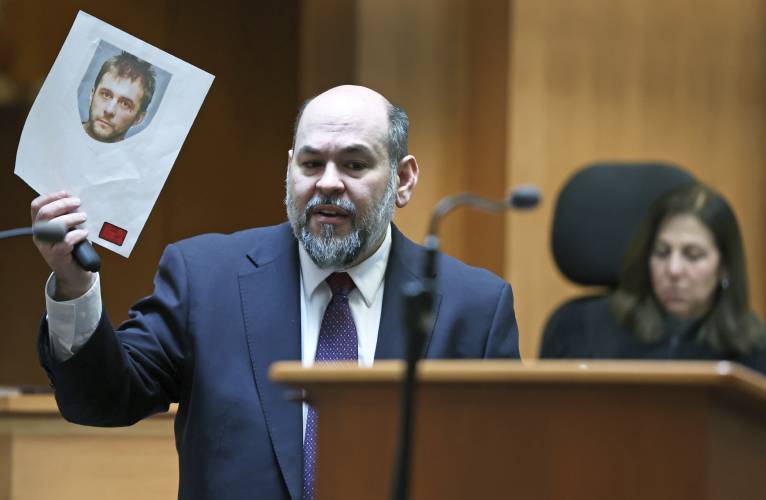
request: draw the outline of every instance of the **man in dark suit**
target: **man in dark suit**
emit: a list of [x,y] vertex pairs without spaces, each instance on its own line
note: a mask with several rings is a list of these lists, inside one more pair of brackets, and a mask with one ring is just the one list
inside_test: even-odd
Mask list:
[[[180,499],[300,499],[303,494],[303,436],[306,417],[299,404],[285,400],[283,390],[268,379],[268,367],[276,360],[300,360],[311,366],[326,334],[322,317],[334,296],[324,279],[342,270],[354,282],[347,298],[358,341],[353,348],[361,365],[370,366],[374,359],[402,358],[404,351],[401,287],[408,281],[420,279],[424,249],[408,240],[390,223],[395,208],[407,205],[418,177],[418,163],[407,151],[407,118],[403,111],[375,92],[362,87],[344,86],[331,89],[308,102],[299,115],[292,149],[288,155],[286,201],[289,223],[224,235],[203,235],[168,246],[161,260],[153,294],[132,307],[129,319],[115,331],[100,303],[99,277],[78,269],[71,259],[71,248],[86,235],[80,229],[69,232],[65,242],[51,246],[38,241],[38,248],[54,272],[46,288],[48,315],[40,335],[39,354],[53,384],[62,414],[69,420],[88,425],[128,425],[178,402],[176,438],[180,464]],[[440,254],[438,261],[436,316],[425,354],[429,358],[463,358],[518,357],[518,337],[510,285],[493,275]],[[80,201],[62,192],[38,197],[32,204],[33,220],[58,220],[71,227],[83,222],[85,216],[75,211]]]

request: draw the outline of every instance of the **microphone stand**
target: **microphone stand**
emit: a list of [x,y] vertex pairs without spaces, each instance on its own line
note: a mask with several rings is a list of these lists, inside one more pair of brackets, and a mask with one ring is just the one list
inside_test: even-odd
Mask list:
[[423,281],[411,281],[405,285],[403,292],[405,305],[405,324],[407,331],[406,369],[402,387],[400,418],[400,438],[398,455],[394,471],[394,481],[392,493],[393,500],[405,500],[409,498],[411,450],[411,441],[416,388],[415,379],[417,363],[422,355],[423,347],[432,327],[433,320],[434,275],[433,269],[439,239],[429,236],[427,243],[426,269],[432,271],[425,274]]
[[458,207],[468,205],[490,212],[499,213],[511,208],[528,209],[534,208],[539,202],[540,197],[539,190],[532,186],[523,186],[514,190],[509,198],[501,202],[481,197],[471,193],[462,193],[446,197],[439,201],[431,217],[428,236],[425,241],[426,254],[424,265],[424,278],[420,281],[412,281],[406,284],[403,291],[405,312],[405,325],[407,332],[406,368],[402,387],[401,400],[399,447],[395,466],[392,490],[392,500],[408,500],[411,473],[412,451],[412,439],[417,385],[415,381],[417,365],[422,356],[426,339],[432,330],[436,271],[436,258],[439,246],[438,231],[440,221],[448,213]]

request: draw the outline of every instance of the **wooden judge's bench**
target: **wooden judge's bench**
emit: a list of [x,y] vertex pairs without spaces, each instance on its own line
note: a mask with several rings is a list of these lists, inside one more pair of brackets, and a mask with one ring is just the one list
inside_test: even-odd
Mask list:
[[[411,498],[419,500],[513,499],[532,500],[760,500],[766,497],[766,378],[735,364],[697,362],[574,362],[428,361],[420,364],[414,440]],[[129,428],[93,428],[71,424],[61,419],[51,395],[19,395],[0,398],[0,500],[176,499],[178,476],[172,414],[158,415]],[[388,500],[399,425],[398,413],[403,363],[388,360],[369,368],[336,365],[302,368],[298,362],[275,363],[270,376],[289,389],[303,389],[320,414],[317,500]]]

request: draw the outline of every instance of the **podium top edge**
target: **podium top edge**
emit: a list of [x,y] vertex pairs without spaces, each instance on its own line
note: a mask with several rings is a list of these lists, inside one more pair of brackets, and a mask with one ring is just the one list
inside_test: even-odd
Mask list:
[[[560,361],[538,360],[521,362],[517,360],[424,360],[419,363],[417,377],[421,383],[503,383],[507,382],[530,383],[563,383],[567,384],[580,383],[675,385],[681,384],[696,385],[725,385],[732,384],[749,388],[766,396],[766,377],[741,365],[726,361],[658,361],[572,360]],[[270,376],[274,381],[290,385],[312,385],[316,383],[343,382],[396,382],[402,379],[405,367],[404,362],[395,360],[377,361],[372,367],[360,367],[350,363],[324,363],[305,368],[299,361],[283,361],[274,363],[270,369]]]

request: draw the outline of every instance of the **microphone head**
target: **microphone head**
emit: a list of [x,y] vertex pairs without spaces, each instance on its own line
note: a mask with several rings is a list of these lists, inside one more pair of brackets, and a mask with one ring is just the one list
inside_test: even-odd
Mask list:
[[535,208],[539,203],[541,199],[541,194],[539,188],[531,184],[529,185],[523,185],[513,189],[508,199],[508,205],[511,207],[516,209],[527,210]]
[[54,243],[63,241],[67,231],[63,224],[44,221],[45,222],[36,222],[32,227],[32,234],[37,240],[48,243]]

